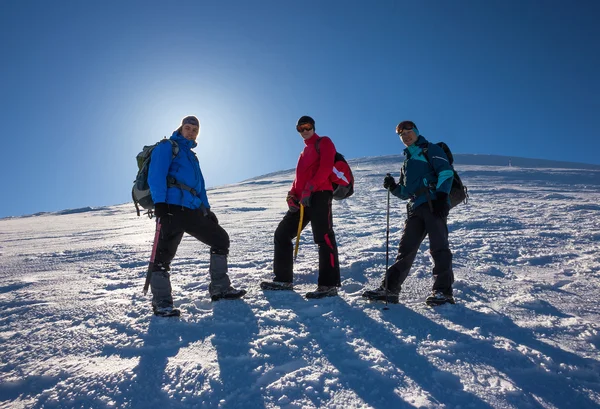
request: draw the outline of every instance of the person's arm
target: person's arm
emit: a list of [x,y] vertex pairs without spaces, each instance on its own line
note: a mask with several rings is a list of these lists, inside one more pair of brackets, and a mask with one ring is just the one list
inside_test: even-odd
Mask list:
[[208,209],[211,207],[209,203],[207,195],[205,182],[202,173],[201,169],[200,171],[201,189],[199,193],[198,192],[198,196],[201,200],[203,205]]
[[167,181],[167,177],[172,158],[172,146],[170,142],[166,141],[158,144],[152,152],[148,173],[148,182],[152,198],[155,203],[166,203]]
[[437,180],[436,191],[437,191],[449,194],[452,186],[454,175],[454,171],[448,160],[447,156],[442,148],[435,144],[431,144],[428,153],[430,158],[430,162],[437,176]]

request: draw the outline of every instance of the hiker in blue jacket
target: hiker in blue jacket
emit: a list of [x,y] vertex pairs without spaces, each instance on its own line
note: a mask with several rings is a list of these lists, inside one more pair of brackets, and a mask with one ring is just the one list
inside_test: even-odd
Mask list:
[[228,234],[219,224],[217,217],[212,211],[207,197],[205,184],[197,156],[191,149],[197,146],[196,139],[199,135],[200,125],[198,118],[193,115],[183,118],[180,126],[173,133],[170,139],[176,142],[179,148],[178,154],[173,158],[172,144],[167,141],[161,143],[153,150],[149,167],[148,182],[155,209],[159,234],[150,282],[153,295],[152,304],[155,315],[179,315],[179,311],[173,308],[170,279],[170,266],[184,233],[188,234],[210,246],[210,279],[209,292],[212,300],[241,298],[246,290],[237,290],[232,287],[227,273],[228,269],[227,259],[230,243]]
[[[365,291],[362,297],[375,300],[386,300],[397,304],[401,287],[407,277],[421,243],[429,235],[430,251],[434,263],[433,272],[434,281],[431,295],[425,300],[428,305],[454,304],[452,285],[454,281],[452,266],[452,254],[449,247],[447,222],[450,206],[448,195],[451,190],[454,172],[443,149],[437,145],[429,142],[420,134],[416,125],[411,121],[401,121],[395,130],[406,147],[404,151],[405,157],[402,167],[399,184],[389,173],[384,179],[383,186],[399,199],[408,200],[407,215],[395,263],[387,271],[381,286],[376,289]],[[427,149],[427,158],[424,154],[423,149]]]

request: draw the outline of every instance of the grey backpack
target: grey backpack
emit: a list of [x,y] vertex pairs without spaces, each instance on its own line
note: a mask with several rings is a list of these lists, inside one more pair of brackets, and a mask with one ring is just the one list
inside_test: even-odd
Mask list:
[[138,172],[132,188],[132,197],[138,216],[140,216],[140,206],[147,211],[148,216],[152,218],[152,212],[154,209],[154,203],[152,199],[148,182],[148,175],[152,152],[159,144],[167,141],[171,143],[172,147],[172,158],[175,158],[179,152],[179,145],[173,140],[165,138],[153,145],[144,146],[141,152],[136,156],[138,168]]

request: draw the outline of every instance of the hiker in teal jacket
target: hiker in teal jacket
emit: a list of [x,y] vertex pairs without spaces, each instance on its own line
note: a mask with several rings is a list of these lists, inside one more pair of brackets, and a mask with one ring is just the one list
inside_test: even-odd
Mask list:
[[153,150],[149,167],[148,182],[155,207],[159,235],[150,272],[150,283],[153,295],[152,304],[155,315],[163,316],[179,315],[179,311],[173,307],[170,279],[170,265],[185,232],[210,247],[210,279],[209,292],[212,300],[241,298],[247,291],[233,289],[227,274],[228,268],[227,260],[230,242],[228,234],[221,226],[208,201],[204,180],[197,157],[191,149],[197,146],[196,140],[200,130],[199,120],[194,116],[186,116],[178,129],[174,131],[170,139],[178,144],[179,151],[174,158],[172,144],[167,141],[161,143]]
[[[443,149],[437,145],[428,142],[424,137],[419,135],[418,127],[411,121],[403,121],[395,129],[406,147],[404,151],[405,157],[402,167],[399,184],[389,173],[385,178],[383,186],[395,196],[408,201],[407,208],[407,215],[395,263],[388,270],[381,286],[374,290],[364,291],[363,298],[398,302],[401,286],[407,277],[421,243],[429,235],[430,251],[434,263],[433,272],[434,281],[431,294],[425,301],[430,305],[438,305],[446,303],[454,303],[452,285],[454,281],[452,266],[452,254],[449,248],[447,221],[450,205],[448,196],[452,186],[454,171]],[[427,155],[423,154],[426,149]]]
[[[403,150],[406,158],[402,166],[400,183],[395,188],[389,190],[393,195],[404,200],[408,200],[408,210],[409,212],[430,201],[434,201],[439,197],[443,197],[448,195],[452,186],[454,172],[443,149],[436,144],[431,144],[422,136],[418,136],[415,142]],[[429,160],[423,155],[423,147],[427,147]],[[408,174],[411,179],[406,179]]]

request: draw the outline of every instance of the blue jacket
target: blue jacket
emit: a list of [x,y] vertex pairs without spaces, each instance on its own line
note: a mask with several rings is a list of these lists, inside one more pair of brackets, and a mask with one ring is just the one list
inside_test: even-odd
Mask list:
[[[427,190],[429,191],[429,195],[432,201],[436,199],[436,192],[444,192],[449,194],[453,183],[454,172],[443,149],[437,145],[429,142],[422,136],[419,136],[416,143],[404,149],[405,159],[403,163],[400,182],[396,188],[390,193],[402,199],[409,200],[408,207],[409,212],[428,201],[427,196]],[[423,154],[423,147],[428,146],[428,152],[429,162]]]
[[[179,145],[179,154],[172,159],[172,144],[166,141],[161,143],[152,151],[148,177],[150,192],[154,203],[164,202],[169,204],[180,205],[192,209],[197,209],[202,206],[210,208],[206,192],[205,183],[196,154],[191,149],[197,146],[196,142],[185,139],[179,132],[175,131],[170,138]],[[196,196],[189,191],[176,187],[167,187],[167,176],[174,178],[177,182],[188,186],[196,191]]]

